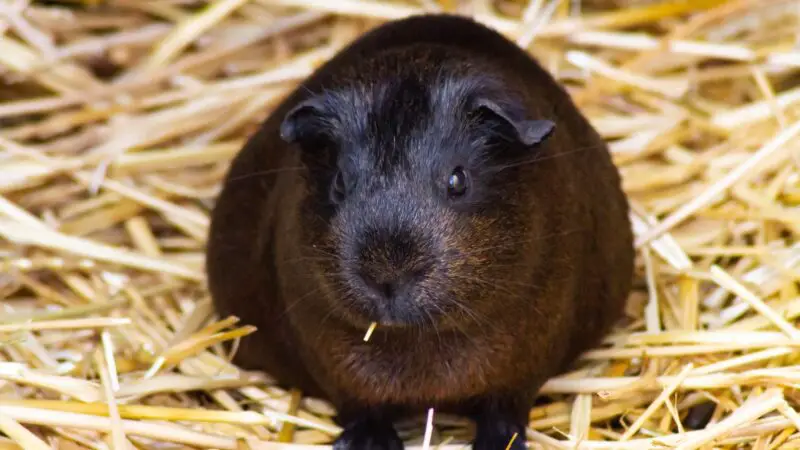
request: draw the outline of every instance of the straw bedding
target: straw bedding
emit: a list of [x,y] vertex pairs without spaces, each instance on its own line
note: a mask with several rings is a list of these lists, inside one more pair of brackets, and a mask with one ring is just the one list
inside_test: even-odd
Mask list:
[[[637,243],[637,284],[629,303],[630,325],[617,330],[603,347],[587,353],[575,371],[549,381],[531,414],[527,440],[533,448],[637,449],[642,448],[800,448],[798,344],[800,233],[800,3],[790,0],[401,1],[333,0],[169,0],[51,1],[3,0],[0,9],[0,449],[157,448],[277,449],[326,448],[339,431],[325,402],[271,386],[269,375],[237,371],[220,345],[253,333],[234,318],[213,316],[203,278],[203,250],[209,212],[230,158],[283,94],[341,46],[382,21],[424,11],[447,10],[472,14],[530,49],[569,88],[575,100],[609,142],[632,203]],[[472,435],[469,422],[433,413],[430,424],[424,416],[401,426],[403,438],[416,447],[463,448]]]

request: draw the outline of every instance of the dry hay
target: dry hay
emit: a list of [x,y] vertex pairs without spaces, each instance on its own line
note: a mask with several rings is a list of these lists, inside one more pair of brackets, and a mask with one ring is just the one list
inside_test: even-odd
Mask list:
[[[278,0],[164,1],[125,0],[41,2],[5,0],[0,3],[0,295],[0,449],[87,448],[309,448],[328,445],[339,430],[326,403],[270,386],[268,376],[238,372],[219,345],[253,332],[230,318],[212,318],[202,272],[202,253],[209,212],[228,161],[280,97],[334,51],[380,21],[427,10],[455,8],[457,1]],[[800,82],[800,3],[791,0],[591,1],[460,1],[462,9],[526,45],[568,86],[579,104],[610,143],[633,204],[638,250],[638,285],[630,300],[631,326],[609,337],[609,345],[588,353],[578,371],[551,380],[543,389],[546,399],[531,412],[528,439],[533,447],[602,449],[655,448],[798,448],[798,343],[800,248],[795,239],[800,229]],[[463,420],[434,414],[431,443],[462,448],[472,432]],[[401,429],[409,444],[424,446],[425,416]]]

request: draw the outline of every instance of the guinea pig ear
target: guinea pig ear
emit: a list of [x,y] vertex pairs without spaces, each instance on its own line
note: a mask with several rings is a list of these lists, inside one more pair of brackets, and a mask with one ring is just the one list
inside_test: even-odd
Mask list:
[[492,101],[484,98],[478,98],[473,105],[473,114],[478,114],[497,125],[496,130],[509,139],[517,141],[527,147],[530,147],[544,142],[553,132],[555,128],[555,123],[549,120],[528,120],[521,118],[515,118],[511,112]]
[[303,101],[292,107],[284,117],[279,129],[281,139],[289,143],[314,139],[321,137],[329,132],[330,122],[323,99],[319,97],[313,97]]

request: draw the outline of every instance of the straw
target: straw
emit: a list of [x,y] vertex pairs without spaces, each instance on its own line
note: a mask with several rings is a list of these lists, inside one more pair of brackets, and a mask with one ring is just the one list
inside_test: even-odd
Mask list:
[[425,431],[423,439],[422,450],[429,450],[433,431],[433,426],[434,408],[428,409]]
[[[206,284],[204,255],[212,208],[232,159],[281,100],[316,68],[359,35],[386,21],[432,10],[471,15],[535,55],[566,89],[609,147],[627,193],[636,248],[636,272],[623,319],[601,343],[544,384],[525,431],[508,443],[537,449],[744,448],[799,448],[800,320],[800,87],[800,11],[795,0],[444,0],[227,0],[215,2],[74,1],[64,2],[14,1],[0,4],[0,448],[154,448],[330,450],[341,430],[333,404],[235,363],[240,340],[258,338],[249,317],[217,317]],[[475,427],[427,406],[398,429],[411,450],[468,449]],[[709,423],[694,429],[703,401],[716,405]],[[381,346],[379,324],[371,324],[361,337],[370,346]]]
[[13,419],[0,413],[0,430],[19,444],[23,448],[33,450],[47,450],[51,448],[37,436],[29,431],[23,426]]
[[367,342],[370,338],[377,326],[377,322],[372,322],[369,327],[363,338],[363,342]]
[[638,432],[646,420],[648,420],[660,406],[666,402],[669,396],[673,393],[689,374],[693,368],[693,364],[688,364],[662,392],[648,407],[645,411],[623,434],[620,439],[622,442],[628,440]]

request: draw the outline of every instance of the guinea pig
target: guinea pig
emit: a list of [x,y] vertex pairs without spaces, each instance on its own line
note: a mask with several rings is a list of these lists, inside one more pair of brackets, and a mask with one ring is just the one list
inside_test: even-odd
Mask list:
[[[621,317],[633,277],[634,248],[627,200],[608,148],[560,84],[526,52],[499,33],[467,17],[435,13],[391,21],[370,30],[327,61],[297,87],[274,110],[234,158],[212,213],[206,263],[209,289],[219,315],[235,315],[259,330],[242,340],[235,360],[242,368],[265,371],[284,386],[301,388],[305,394],[330,400],[344,429],[334,442],[335,450],[403,449],[393,423],[429,408],[475,420],[475,450],[524,449],[528,414],[543,383],[569,368],[584,351],[599,344]],[[374,322],[378,325],[367,341],[364,334]]]

